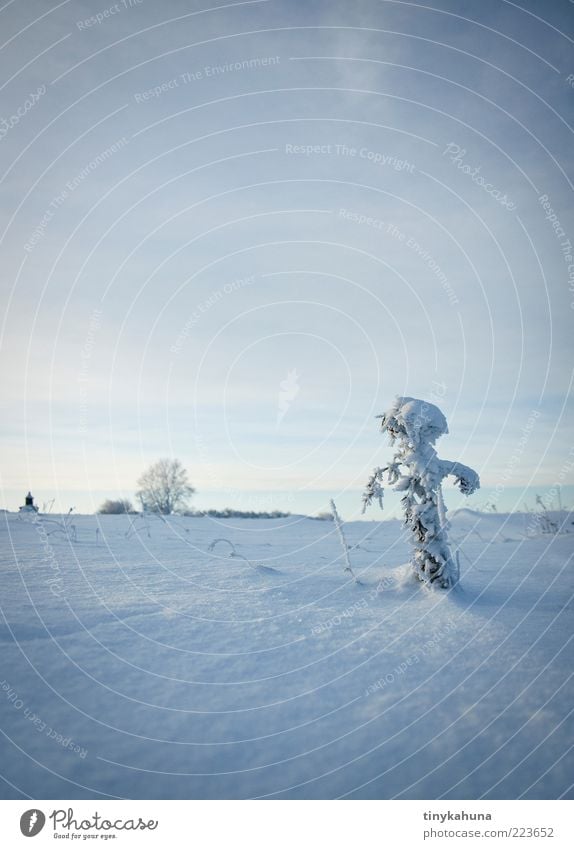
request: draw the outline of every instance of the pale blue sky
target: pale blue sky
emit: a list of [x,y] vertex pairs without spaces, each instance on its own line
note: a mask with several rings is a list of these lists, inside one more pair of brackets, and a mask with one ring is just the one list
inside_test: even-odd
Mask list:
[[572,208],[574,72],[573,3],[438,0],[432,4],[379,0],[349,3],[268,1],[209,5],[198,2],[13,2],[0,8],[0,139],[2,299],[2,505],[14,510],[30,486],[39,500],[91,512],[104,497],[133,496],[137,476],[160,455],[181,457],[197,490],[195,505],[318,511],[334,496],[348,517],[358,508],[363,481],[391,453],[373,418],[399,393],[435,400],[447,415],[451,433],[436,445],[440,455],[476,467],[484,487],[468,504],[483,504],[496,489],[498,509],[518,507],[555,483],[573,484],[574,441],[566,403],[571,380],[574,267],[569,270],[568,239],[574,240]]

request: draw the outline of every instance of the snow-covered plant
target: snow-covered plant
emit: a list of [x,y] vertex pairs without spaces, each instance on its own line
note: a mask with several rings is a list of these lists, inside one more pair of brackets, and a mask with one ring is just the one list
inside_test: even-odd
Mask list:
[[214,551],[215,548],[218,543],[226,543],[230,547],[231,555],[236,555],[236,550],[235,545],[229,540],[225,538],[216,538],[209,545],[207,550],[210,552]]
[[415,574],[423,582],[445,588],[453,587],[458,579],[458,564],[453,558],[449,547],[444,507],[442,503],[441,481],[452,474],[461,492],[469,496],[480,487],[479,476],[475,471],[458,462],[439,459],[433,446],[440,436],[448,433],[447,421],[439,408],[428,402],[408,397],[397,397],[392,407],[381,416],[381,431],[389,433],[391,445],[397,445],[396,453],[387,467],[375,469],[363,495],[363,513],[374,498],[382,505],[382,479],[386,471],[389,484],[394,485],[394,490],[404,493],[402,503],[405,513],[405,524],[409,527],[413,549],[411,564]]
[[240,559],[246,562],[249,566],[258,571],[269,572],[276,572],[277,570],[272,567],[266,566],[260,563],[254,563],[241,553],[237,552],[234,544],[229,540],[225,538],[215,538],[210,544],[207,549],[210,553],[214,551],[218,543],[227,543],[230,548],[228,555],[228,557],[233,558]]
[[140,514],[136,514],[133,518],[130,519],[128,528],[125,533],[126,538],[129,539],[134,535],[139,536],[139,531],[145,531],[148,538],[151,538],[151,535],[149,523],[149,514],[144,511]]
[[376,467],[368,480],[365,490],[362,497],[363,505],[362,513],[364,514],[367,508],[372,502],[374,500],[378,501],[380,508],[383,509],[383,492],[384,494],[383,484],[384,474],[385,468]]
[[345,566],[344,571],[350,573],[357,583],[359,583],[356,578],[351,565],[349,553],[349,548],[344,533],[341,520],[336,507],[334,500],[331,498],[330,503],[332,515],[337,532],[343,551]]
[[536,495],[536,503],[540,510],[540,512],[536,514],[540,525],[541,532],[545,534],[558,534],[558,524],[551,519],[546,505],[543,499],[540,495]]
[[66,515],[61,516],[60,521],[54,518],[46,519],[44,518],[41,520],[44,526],[48,526],[46,533],[46,537],[55,534],[62,534],[68,538],[68,540],[76,542],[77,540],[77,535],[76,526],[71,521],[71,515],[74,508],[71,507]]

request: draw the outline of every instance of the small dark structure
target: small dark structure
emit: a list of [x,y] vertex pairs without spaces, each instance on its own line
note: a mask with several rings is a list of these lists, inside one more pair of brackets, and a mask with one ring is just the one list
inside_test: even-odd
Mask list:
[[25,497],[25,504],[19,508],[19,512],[29,512],[38,513],[38,507],[34,503],[34,499],[30,491]]

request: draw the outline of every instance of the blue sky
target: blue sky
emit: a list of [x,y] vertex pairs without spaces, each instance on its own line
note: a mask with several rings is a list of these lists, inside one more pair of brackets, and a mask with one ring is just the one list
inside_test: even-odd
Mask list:
[[14,510],[30,486],[39,500],[91,512],[105,497],[132,496],[139,473],[161,455],[181,457],[198,492],[195,504],[315,512],[335,496],[345,516],[355,515],[367,473],[391,453],[373,418],[398,394],[433,399],[446,414],[451,432],[436,445],[440,455],[476,467],[484,487],[468,504],[495,500],[499,509],[516,509],[559,481],[572,502],[572,430],[567,401],[571,383],[574,274],[567,241],[574,240],[572,208],[573,3],[437,2],[302,3],[271,0],[205,6],[198,2],[11,2],[1,8],[0,80],[1,245],[2,503]]

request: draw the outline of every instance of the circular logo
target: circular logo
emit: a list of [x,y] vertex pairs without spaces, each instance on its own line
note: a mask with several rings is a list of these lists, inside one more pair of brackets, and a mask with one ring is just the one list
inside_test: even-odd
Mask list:
[[20,828],[23,835],[29,837],[37,836],[43,828],[45,824],[45,815],[40,809],[31,809],[22,814],[20,821]]

